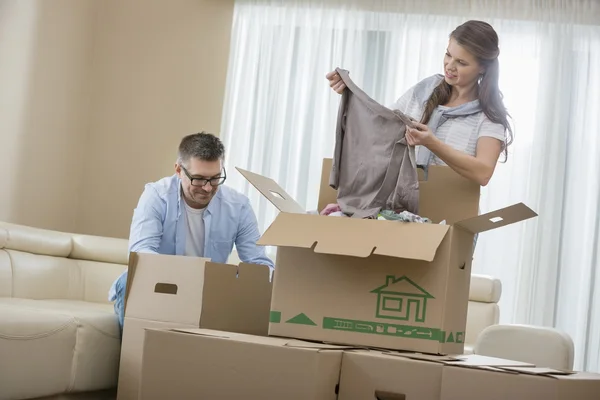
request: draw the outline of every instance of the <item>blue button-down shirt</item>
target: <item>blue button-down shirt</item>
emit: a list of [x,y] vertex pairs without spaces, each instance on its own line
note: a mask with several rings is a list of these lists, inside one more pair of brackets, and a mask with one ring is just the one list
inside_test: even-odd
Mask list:
[[[185,217],[185,209],[184,200],[181,194],[181,182],[177,174],[152,183],[147,184],[134,211],[129,238],[129,251],[176,255],[184,255],[186,243],[187,221]],[[256,217],[247,197],[231,188],[222,185],[208,205],[203,216],[205,227],[204,257],[218,263],[226,263],[235,245],[240,259],[242,262],[266,265],[273,269],[274,265],[271,259],[266,256],[265,248],[256,244],[260,237]],[[114,301],[116,297],[115,282],[109,290],[109,301]]]

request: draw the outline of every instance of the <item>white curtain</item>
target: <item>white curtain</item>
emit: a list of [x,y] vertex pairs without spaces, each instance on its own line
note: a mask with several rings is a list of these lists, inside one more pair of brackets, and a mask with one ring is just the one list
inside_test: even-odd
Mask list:
[[316,210],[322,159],[332,156],[339,96],[330,89],[324,75],[338,66],[349,70],[354,81],[381,104],[390,104],[412,85],[432,74],[442,72],[442,60],[450,31],[471,17],[492,23],[500,37],[501,90],[515,126],[515,137],[507,163],[499,165],[490,185],[482,189],[481,205],[482,213],[522,201],[540,214],[537,219],[481,234],[476,251],[473,272],[493,275],[502,280],[501,323],[522,323],[556,327],[569,333],[576,344],[575,369],[600,371],[600,53],[600,9],[595,1],[437,1],[237,1],[235,6],[227,84],[221,134],[227,149],[228,184],[249,196],[263,232],[278,213],[233,167],[241,167],[273,178],[307,210]]

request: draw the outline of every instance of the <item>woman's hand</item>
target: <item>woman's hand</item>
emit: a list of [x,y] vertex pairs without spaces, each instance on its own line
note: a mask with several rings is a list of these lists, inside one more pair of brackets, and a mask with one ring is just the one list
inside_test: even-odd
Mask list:
[[427,125],[416,122],[414,122],[414,128],[406,127],[406,140],[409,146],[414,146],[421,145],[426,147],[430,145],[435,139],[434,135]]
[[344,83],[338,73],[334,70],[334,71],[329,72],[326,76],[332,89],[339,94],[342,94],[344,90],[346,87]]

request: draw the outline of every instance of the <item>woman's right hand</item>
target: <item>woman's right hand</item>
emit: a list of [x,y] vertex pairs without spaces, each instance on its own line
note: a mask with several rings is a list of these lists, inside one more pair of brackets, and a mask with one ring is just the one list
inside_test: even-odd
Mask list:
[[346,87],[346,86],[337,72],[335,70],[330,72],[326,75],[326,77],[329,82],[330,87],[336,92],[341,95]]

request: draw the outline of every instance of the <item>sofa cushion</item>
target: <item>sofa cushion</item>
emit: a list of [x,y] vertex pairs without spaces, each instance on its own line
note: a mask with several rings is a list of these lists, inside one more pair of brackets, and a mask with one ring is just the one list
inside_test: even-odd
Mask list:
[[0,250],[0,296],[35,299],[39,300],[52,299],[63,299],[88,301],[108,304],[108,290],[116,278],[127,268],[125,265],[92,261],[77,260],[68,258],[39,255],[13,250]]
[[6,250],[0,249],[0,297],[12,297],[12,267],[9,255]]
[[76,260],[81,274],[82,284],[82,297],[83,301],[102,303],[108,304],[108,292],[107,288],[110,288],[112,284],[127,267],[124,265],[91,261]]
[[38,299],[62,299],[83,300],[83,291],[81,280],[81,273],[76,260],[60,257],[47,256],[12,250],[6,250],[9,255],[12,268],[12,296],[19,298]]
[[0,249],[4,248],[6,245],[8,238],[8,232],[6,229],[0,228]]
[[0,353],[7,362],[0,362],[0,388],[4,388],[0,398],[5,399],[28,398],[47,396],[60,393],[106,389],[116,386],[120,353],[120,342],[117,318],[111,305],[72,300],[36,300],[16,298],[0,298]]
[[77,325],[73,323],[73,317],[65,314],[51,314],[44,311],[19,307],[0,303],[0,352],[3,360],[0,364],[0,375],[1,399],[23,399],[63,392],[70,381],[73,350],[75,346]]

